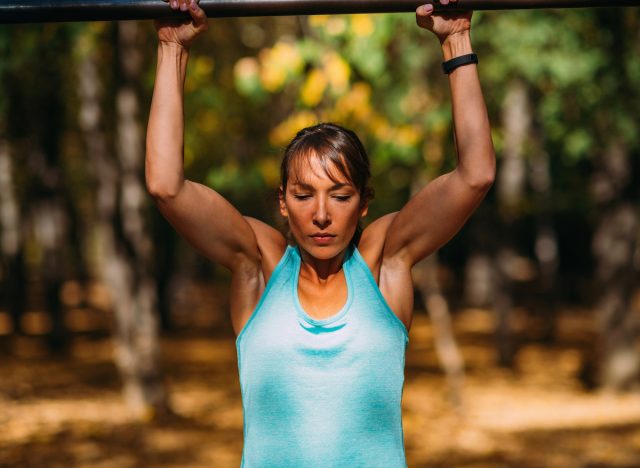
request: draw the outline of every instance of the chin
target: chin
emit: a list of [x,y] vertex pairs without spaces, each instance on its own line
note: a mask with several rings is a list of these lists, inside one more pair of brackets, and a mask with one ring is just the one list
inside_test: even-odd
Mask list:
[[297,244],[302,248],[309,254],[315,258],[321,260],[328,260],[333,258],[337,256],[347,248],[348,244],[343,245],[343,244],[334,243],[327,245],[315,245],[312,240],[311,242],[299,243]]

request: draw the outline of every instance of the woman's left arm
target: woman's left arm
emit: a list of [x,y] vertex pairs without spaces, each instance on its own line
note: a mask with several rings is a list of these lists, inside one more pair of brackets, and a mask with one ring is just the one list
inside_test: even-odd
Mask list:
[[[495,154],[491,138],[489,121],[475,63],[455,68],[449,75],[453,113],[455,140],[459,163],[454,170],[435,179],[420,190],[397,214],[387,230],[382,262],[388,260],[400,261],[406,267],[412,266],[441,247],[455,235],[478,206],[493,183],[495,172]],[[472,53],[470,34],[471,12],[452,14],[434,14],[432,5],[423,5],[416,10],[418,25],[433,32],[440,40],[445,61],[464,55]],[[443,5],[449,0],[439,0]]]

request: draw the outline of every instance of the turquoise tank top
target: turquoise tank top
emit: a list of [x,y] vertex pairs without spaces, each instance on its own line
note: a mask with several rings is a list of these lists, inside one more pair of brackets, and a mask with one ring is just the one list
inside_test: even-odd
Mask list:
[[409,340],[405,326],[387,305],[368,267],[355,246],[348,247],[343,264],[348,291],[348,298],[343,308],[331,317],[319,320],[312,318],[302,308],[297,294],[301,257],[297,247],[289,246],[276,267],[256,308],[237,338],[236,345],[244,416],[242,466],[247,468],[272,467],[320,468],[337,467],[389,468],[406,467],[401,412],[406,348]]

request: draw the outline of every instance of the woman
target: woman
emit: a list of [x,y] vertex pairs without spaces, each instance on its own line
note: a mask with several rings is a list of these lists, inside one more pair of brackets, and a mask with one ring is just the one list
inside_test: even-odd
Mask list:
[[183,90],[190,43],[208,27],[205,14],[193,0],[172,0],[171,7],[189,11],[193,21],[186,23],[157,22],[159,39],[157,74],[148,127],[146,169],[147,186],[162,213],[187,240],[213,262],[226,266],[232,273],[230,300],[232,325],[235,330],[244,415],[243,466],[392,467],[406,466],[403,442],[401,410],[405,350],[413,312],[411,267],[448,241],[474,211],[493,182],[495,166],[489,123],[470,44],[470,12],[448,15],[434,14],[430,4],[416,10],[418,25],[433,32],[440,40],[449,73],[458,159],[457,168],[426,185],[399,212],[388,214],[359,231],[359,220],[366,215],[370,199],[368,158],[355,133],[333,124],[321,124],[301,131],[287,148],[282,166],[279,209],[288,222],[292,244],[277,230],[257,220],[243,216],[214,190],[183,178]]

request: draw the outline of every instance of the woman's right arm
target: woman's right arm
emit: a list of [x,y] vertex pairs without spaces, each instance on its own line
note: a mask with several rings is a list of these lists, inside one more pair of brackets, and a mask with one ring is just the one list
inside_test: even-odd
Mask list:
[[256,237],[250,225],[238,211],[218,193],[203,185],[185,179],[183,168],[183,149],[184,127],[183,106],[184,84],[190,45],[197,36],[207,28],[207,19],[203,10],[194,2],[180,0],[188,9],[193,21],[186,23],[156,22],[159,38],[157,72],[148,125],[145,170],[147,188],[162,214],[184,238],[209,259],[228,268],[239,276],[259,276],[261,261]]

